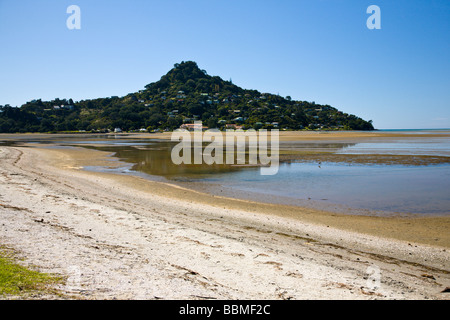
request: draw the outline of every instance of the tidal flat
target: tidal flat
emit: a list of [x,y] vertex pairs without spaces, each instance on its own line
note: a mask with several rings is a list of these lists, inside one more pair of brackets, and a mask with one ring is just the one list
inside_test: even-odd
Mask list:
[[[0,157],[0,189],[1,243],[15,249],[26,262],[38,266],[43,273],[69,276],[75,265],[82,274],[77,284],[58,286],[61,291],[81,299],[202,299],[206,297],[217,299],[447,299],[445,289],[450,285],[449,240],[450,220],[446,214],[399,214],[379,215],[363,209],[357,214],[344,213],[304,206],[252,200],[215,194],[208,189],[200,190],[191,187],[195,182],[170,180],[168,176],[144,173],[132,167],[137,163],[125,161],[124,150],[119,157],[115,150],[99,149],[112,147],[107,139],[117,140],[125,148],[148,149],[149,139],[166,140],[170,135],[125,135],[98,136],[99,137],[77,135],[73,137],[48,135],[1,136]],[[341,133],[331,134],[295,133],[304,140],[316,141],[327,137],[327,142],[348,143],[379,137],[380,133]],[[367,281],[369,267],[380,269],[381,287],[374,287]],[[328,162],[314,160],[308,164],[314,172],[326,168]],[[446,163],[406,166],[411,169],[428,168],[440,169]],[[241,168],[236,171],[221,173],[226,175],[247,174],[259,168]],[[213,185],[214,181],[203,182],[203,186]],[[281,133],[280,140],[290,142]]]

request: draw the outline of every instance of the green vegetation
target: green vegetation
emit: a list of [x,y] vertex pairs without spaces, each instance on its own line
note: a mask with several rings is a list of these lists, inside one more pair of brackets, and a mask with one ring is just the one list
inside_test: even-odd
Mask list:
[[0,298],[10,295],[21,295],[32,293],[43,293],[49,292],[48,286],[57,282],[61,279],[53,276],[28,269],[17,264],[12,260],[9,254],[7,254],[5,250],[0,250]]
[[124,131],[144,130],[153,131],[174,130],[184,123],[192,123],[196,120],[202,120],[206,127],[224,129],[233,125],[247,129],[274,128],[291,130],[314,129],[341,130],[374,130],[372,122],[340,111],[333,107],[304,101],[294,101],[289,96],[285,98],[278,95],[243,89],[217,76],[211,76],[199,68],[195,62],[189,61],[178,64],[158,81],[145,86],[144,90],[121,97],[102,98],[75,102],[70,99],[56,99],[52,101],[33,100],[17,108],[9,106],[0,106],[0,132],[6,133],[25,132],[48,132],[81,131],[106,132],[119,128]]

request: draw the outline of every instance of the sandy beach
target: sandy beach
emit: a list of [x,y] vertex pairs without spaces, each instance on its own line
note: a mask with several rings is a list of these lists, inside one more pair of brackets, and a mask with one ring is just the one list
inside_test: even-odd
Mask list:
[[[449,137],[450,135],[447,130],[440,131],[436,130],[432,133],[423,134],[418,132],[407,134],[401,131],[279,131],[279,135],[280,141],[303,141],[312,140],[312,141],[328,139],[333,140],[343,140],[348,141],[364,139],[391,138],[403,138],[407,137],[411,138],[430,137]],[[110,133],[105,135],[127,137],[135,139],[156,139],[171,140],[172,132],[148,133],[127,133]],[[23,139],[21,140],[49,138],[49,134],[41,133],[27,133],[25,134],[0,134],[0,139],[5,141]],[[53,134],[50,136],[56,139],[64,137],[75,137],[90,134],[86,132],[78,132],[80,133],[57,134]]]
[[[196,1],[0,1],[1,66],[0,89],[0,299],[18,312],[11,300],[149,301],[148,316],[191,318],[258,315],[279,319],[306,316],[305,304],[313,307],[313,314],[324,315],[314,300],[391,300],[444,302],[450,299],[450,113],[449,68],[450,0],[418,1],[262,1],[258,2]],[[334,307],[327,310],[332,314],[352,312]],[[409,307],[401,310],[402,317],[416,311]],[[378,308],[387,317],[392,311]]]
[[[105,157],[109,153],[76,148],[0,146],[0,244],[14,250],[25,265],[34,266],[41,271],[65,276],[68,282],[56,288],[68,297],[76,299],[448,299],[449,294],[441,291],[450,286],[450,219],[446,217],[389,218],[345,215],[289,206],[258,203],[215,196],[137,177],[81,170],[86,165],[115,165]],[[342,139],[347,133],[337,133],[326,138]],[[295,139],[287,134],[279,140]],[[156,138],[168,138],[165,133]],[[315,140],[317,135],[308,135]]]

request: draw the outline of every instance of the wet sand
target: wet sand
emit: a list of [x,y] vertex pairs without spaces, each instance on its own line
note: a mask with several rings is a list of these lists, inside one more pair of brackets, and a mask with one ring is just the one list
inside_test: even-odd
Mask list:
[[[386,131],[279,131],[279,136],[280,142],[316,141],[330,140],[331,141],[357,141],[365,139],[402,138],[425,138],[446,137],[450,137],[450,133],[447,131],[432,133],[410,133]],[[123,135],[127,135],[132,138],[149,138],[171,140],[171,132],[165,132],[163,133],[156,133],[150,134],[146,133],[140,134],[135,133],[129,134],[121,134]],[[267,135],[270,136],[270,131]]]
[[280,161],[313,162],[317,163],[320,162],[345,163],[368,164],[399,165],[409,165],[416,166],[436,164],[450,164],[450,157],[426,155],[411,155],[369,154],[339,154],[328,152],[329,153],[306,152],[297,152],[289,151],[284,153],[280,153],[279,157]]
[[[182,187],[175,184],[153,181],[138,177],[95,172],[82,172],[90,175],[107,176],[117,181],[122,185],[145,192],[151,190],[152,194],[190,202],[193,201],[215,207],[240,210],[255,213],[260,213],[300,220],[373,235],[431,245],[436,245],[450,248],[450,217],[437,216],[419,217],[376,217],[372,216],[339,214],[332,212],[301,207],[257,202],[214,195]],[[52,166],[64,169],[73,169],[80,170],[87,166],[97,166],[116,167],[124,164],[113,160],[109,157],[110,153],[98,151],[87,151],[81,147],[61,150],[41,149],[52,156]]]
[[[290,206],[266,204],[220,197],[138,177],[85,171],[84,166],[100,165],[115,166],[120,164],[108,158],[109,153],[78,148],[16,147],[0,147],[0,243],[16,250],[26,264],[38,266],[42,271],[65,275],[71,280],[71,271],[80,270],[79,280],[58,288],[65,294],[78,299],[291,299],[448,299],[448,293],[440,292],[450,285],[450,219],[446,217],[423,217],[393,218],[345,215]],[[380,268],[380,288],[370,286],[369,267]]]
[[[293,142],[301,141],[336,140],[340,140],[349,141],[353,140],[357,141],[361,139],[396,138],[417,138],[450,137],[450,133],[447,131],[437,131],[432,133],[426,132],[420,133],[420,131],[412,133],[397,131],[399,132],[389,131],[279,131],[280,141]],[[81,132],[77,134],[72,133],[68,134],[45,134],[39,133],[17,134],[0,134],[0,141],[12,140],[23,139],[21,140],[38,139],[55,139],[72,137],[75,138],[86,135],[118,137],[124,137],[132,139],[157,139],[170,140],[172,132],[152,133],[110,133],[106,134]]]

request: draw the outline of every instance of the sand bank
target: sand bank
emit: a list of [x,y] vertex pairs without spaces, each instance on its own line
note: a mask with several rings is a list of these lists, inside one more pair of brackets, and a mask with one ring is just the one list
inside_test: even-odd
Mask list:
[[[432,133],[417,131],[413,132],[391,131],[279,131],[279,135],[280,141],[290,142],[303,141],[332,140],[351,140],[387,138],[415,138],[450,137],[449,130],[441,131],[436,131]],[[133,139],[157,139],[170,140],[173,132],[151,133],[116,133],[100,134],[81,132],[77,134],[47,134],[39,133],[17,134],[0,134],[0,140],[6,141],[11,140],[49,139],[70,138],[76,138],[85,135],[91,135],[117,137],[121,137]]]
[[[265,204],[222,198],[136,177],[83,171],[85,165],[116,165],[105,157],[107,153],[75,148],[60,149],[0,147],[0,242],[18,251],[26,263],[36,265],[43,271],[66,275],[70,281],[59,289],[77,298],[98,299],[120,298],[125,299],[347,299],[447,299],[448,294],[440,292],[450,284],[449,268],[449,218],[386,218],[342,215],[295,207]],[[379,287],[374,287],[371,280],[373,267],[380,272]]]
[[[447,131],[433,133],[417,131],[413,133],[408,132],[378,131],[279,131],[279,138],[281,142],[311,141],[326,140],[341,140],[346,141],[351,140],[389,138],[413,138],[450,137],[450,133]],[[130,134],[126,133],[120,134],[133,138],[150,138],[170,140],[172,133],[170,132],[165,132],[163,133],[155,133],[151,134],[145,133],[132,133]]]

